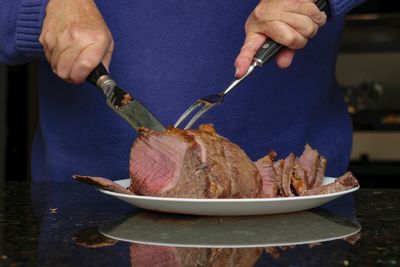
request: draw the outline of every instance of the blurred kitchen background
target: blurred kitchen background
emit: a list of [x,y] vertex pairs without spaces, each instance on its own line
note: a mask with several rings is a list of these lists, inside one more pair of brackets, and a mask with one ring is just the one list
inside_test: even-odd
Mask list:
[[[340,54],[337,66],[337,77],[347,102],[349,111],[353,119],[354,131],[352,158],[350,168],[359,179],[363,187],[400,187],[400,9],[395,1],[387,1],[369,0],[347,15],[345,30],[343,34]],[[36,68],[34,63],[30,64],[14,66],[0,66],[0,182],[7,180],[30,180],[30,146],[37,120]]]

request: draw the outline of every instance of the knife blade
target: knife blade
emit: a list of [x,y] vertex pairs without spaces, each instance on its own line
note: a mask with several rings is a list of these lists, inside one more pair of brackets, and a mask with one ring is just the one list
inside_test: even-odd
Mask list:
[[126,121],[138,132],[138,129],[143,127],[157,131],[163,131],[166,129],[153,114],[142,104],[138,100],[118,86],[112,78],[102,63],[100,63],[89,75],[86,79],[89,82],[94,85],[104,93],[107,98],[107,103],[109,107]]

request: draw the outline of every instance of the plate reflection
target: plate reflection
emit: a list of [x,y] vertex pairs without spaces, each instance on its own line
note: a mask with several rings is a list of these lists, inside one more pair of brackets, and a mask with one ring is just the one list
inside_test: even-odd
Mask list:
[[130,262],[134,266],[254,266],[263,258],[268,257],[275,260],[302,246],[302,256],[305,257],[304,246],[309,250],[335,241],[337,247],[345,249],[355,244],[361,236],[360,232],[361,227],[354,218],[344,217],[322,210],[318,210],[276,215],[241,217],[208,217],[190,216],[156,213],[145,211],[130,215],[110,223],[100,225],[98,229],[90,229],[82,230],[75,235],[74,239],[77,244],[87,247],[97,247],[112,246],[121,241],[130,242],[129,251]]

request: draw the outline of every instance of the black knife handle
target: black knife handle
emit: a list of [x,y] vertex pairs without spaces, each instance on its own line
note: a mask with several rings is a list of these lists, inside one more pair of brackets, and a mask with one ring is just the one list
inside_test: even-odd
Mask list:
[[[268,39],[263,45],[257,52],[253,60],[253,61],[256,65],[257,66],[263,66],[263,64],[270,62],[284,47],[283,45],[278,43],[271,39]],[[321,11],[325,11],[327,7],[327,3],[326,0],[316,0],[315,4]]]
[[86,80],[95,86],[98,87],[97,81],[98,83],[99,78],[105,75],[109,75],[108,71],[102,63],[101,63],[87,76]]
[[115,87],[116,89],[116,82],[110,77],[108,72],[104,65],[101,63],[88,75],[89,76],[85,79],[103,92],[109,100],[113,96],[114,96],[112,101],[113,105],[117,98],[115,96],[116,92]]

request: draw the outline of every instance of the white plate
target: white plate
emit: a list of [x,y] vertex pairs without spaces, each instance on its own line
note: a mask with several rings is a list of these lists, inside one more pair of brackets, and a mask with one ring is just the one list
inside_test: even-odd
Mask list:
[[[155,197],[122,194],[99,189],[102,193],[113,196],[134,206],[145,209],[162,212],[184,214],[199,215],[222,216],[262,215],[267,214],[272,214],[285,213],[306,210],[317,207],[339,197],[353,192],[359,189],[359,186],[347,190],[339,192],[321,195],[288,197],[270,198],[257,198],[235,199],[204,199]],[[114,181],[126,188],[130,185],[130,179]],[[321,183],[327,184],[335,181],[335,178],[325,177]]]

